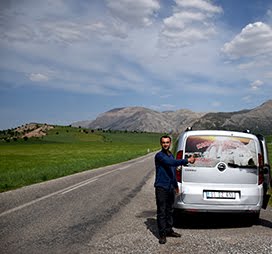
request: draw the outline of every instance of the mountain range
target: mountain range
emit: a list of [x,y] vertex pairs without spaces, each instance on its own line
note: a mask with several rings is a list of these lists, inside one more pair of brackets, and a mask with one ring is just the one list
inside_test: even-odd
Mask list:
[[171,133],[171,132],[178,133],[183,131],[188,127],[192,127],[192,129],[218,129],[242,131],[249,130],[254,133],[259,133],[265,135],[272,134],[272,100],[269,100],[256,108],[232,112],[212,112],[200,113],[185,109],[181,109],[176,111],[170,111],[160,112],[142,107],[132,107],[116,108],[101,114],[94,120],[81,121],[73,123],[72,126],[92,129],[115,130],[140,131],[150,132]]

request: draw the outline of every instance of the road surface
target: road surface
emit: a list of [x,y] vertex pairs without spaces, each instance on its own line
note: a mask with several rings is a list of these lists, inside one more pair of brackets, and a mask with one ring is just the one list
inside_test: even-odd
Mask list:
[[272,253],[272,209],[262,210],[260,220],[254,225],[250,225],[242,218],[217,216],[199,216],[193,215],[185,216],[175,230],[182,234],[182,238],[168,238],[165,245],[159,245],[156,221],[156,210],[153,184],[154,180],[154,153],[131,161],[86,172],[0,194],[0,252],[5,254],[12,253],[83,253],[100,254],[111,253],[212,253]]

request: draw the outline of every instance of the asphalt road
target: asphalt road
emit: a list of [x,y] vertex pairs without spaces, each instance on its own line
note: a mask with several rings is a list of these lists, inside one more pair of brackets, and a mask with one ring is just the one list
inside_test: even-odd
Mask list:
[[86,243],[88,243],[99,229],[110,220],[113,215],[119,212],[120,208],[126,206],[131,200],[141,189],[145,182],[152,174],[154,170],[153,161],[154,154],[151,154],[146,157],[144,157],[127,162],[74,175],[56,180],[34,185],[17,190],[0,194],[0,253],[80,253]]
[[201,216],[193,215],[181,217],[181,222],[177,225],[175,230],[182,234],[182,238],[168,238],[165,245],[159,245],[156,221],[156,213],[153,181],[154,183],[154,153],[141,158],[120,164],[98,169],[51,181],[0,194],[0,253],[83,253],[101,254],[110,253],[211,253],[272,253],[272,207],[262,210],[260,220],[254,225],[249,225],[244,217],[222,216]]

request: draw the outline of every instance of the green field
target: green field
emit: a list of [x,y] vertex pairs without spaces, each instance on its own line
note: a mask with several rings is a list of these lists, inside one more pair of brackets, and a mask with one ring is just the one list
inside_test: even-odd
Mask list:
[[108,165],[131,159],[159,149],[160,147],[159,138],[162,134],[154,133],[120,132],[89,131],[78,128],[57,126],[53,129],[48,131],[48,135],[41,138],[30,138],[27,140],[20,139],[8,142],[0,141],[0,192],[18,188],[24,186],[68,175],[86,170]]
[[[47,132],[47,135],[41,138],[30,138],[27,140],[19,139],[16,141],[5,142],[4,140],[0,141],[0,192],[18,188],[24,186],[68,175],[86,170],[113,164],[135,158],[153,151],[160,149],[159,139],[162,134],[154,133],[118,132],[93,131],[70,127],[59,126],[55,126],[55,128]],[[272,136],[265,137],[267,139],[270,161],[272,161]],[[272,205],[272,197],[269,204]]]

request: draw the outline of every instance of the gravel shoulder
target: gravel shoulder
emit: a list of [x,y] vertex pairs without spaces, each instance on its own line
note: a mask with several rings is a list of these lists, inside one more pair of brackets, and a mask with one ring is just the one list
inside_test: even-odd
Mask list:
[[163,245],[158,244],[158,237],[156,221],[156,211],[154,189],[153,185],[154,179],[154,174],[147,181],[139,193],[125,206],[105,225],[96,233],[81,253],[91,253],[95,254],[118,253],[169,253],[173,254],[178,253],[206,253],[218,253],[222,254],[229,253],[248,253],[272,253],[272,208],[268,206],[267,210],[262,210],[260,220],[254,225],[248,225],[243,217],[237,218],[220,216],[215,218],[211,216],[204,217],[192,215],[183,217],[183,222],[174,230],[181,234],[182,238],[167,238],[167,243]]

